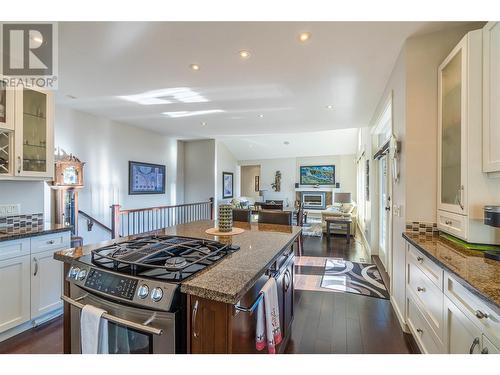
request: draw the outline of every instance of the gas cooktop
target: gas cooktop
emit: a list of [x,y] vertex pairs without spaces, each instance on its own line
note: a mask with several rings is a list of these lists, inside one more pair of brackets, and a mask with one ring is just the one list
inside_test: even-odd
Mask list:
[[79,261],[90,264],[102,269],[106,269],[123,274],[144,278],[149,278],[166,282],[180,282],[220,260],[229,253],[240,248],[214,241],[187,237],[163,235],[149,235],[114,244],[93,250],[90,255],[80,258]]

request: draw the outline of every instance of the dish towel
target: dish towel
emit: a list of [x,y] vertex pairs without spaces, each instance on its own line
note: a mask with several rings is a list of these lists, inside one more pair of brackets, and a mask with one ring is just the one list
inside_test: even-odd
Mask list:
[[106,311],[91,305],[85,305],[81,311],[80,324],[80,330],[82,354],[108,354],[108,321],[101,317]]
[[263,297],[257,308],[256,346],[257,351],[263,350],[267,345],[269,354],[276,354],[276,347],[282,340],[280,325],[279,309],[277,287],[276,281],[272,276],[266,283],[262,289]]

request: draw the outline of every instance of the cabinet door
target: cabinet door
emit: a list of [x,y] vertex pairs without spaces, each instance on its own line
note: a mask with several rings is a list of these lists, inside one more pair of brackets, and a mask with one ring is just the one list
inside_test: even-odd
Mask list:
[[289,330],[291,330],[291,325],[293,320],[294,314],[294,261],[289,262],[285,271],[284,278],[284,283],[283,287],[284,293],[283,310],[283,324],[282,328],[284,337],[287,335]]
[[30,320],[30,256],[28,255],[0,261],[0,333],[7,330]]
[[16,99],[15,103],[16,107],[15,143],[16,155],[15,175],[19,176],[49,178],[53,177],[53,163],[54,159],[53,140],[53,95],[48,92],[36,89],[26,88],[25,89],[16,91]]
[[445,298],[445,312],[446,330],[445,337],[447,341],[447,353],[454,354],[479,354],[481,351],[481,332],[468,318],[465,314],[461,311],[447,298]]
[[455,213],[464,214],[466,205],[466,162],[467,158],[466,123],[467,86],[464,79],[467,71],[467,37],[463,38],[439,68],[439,96],[438,147],[438,208]]
[[14,130],[14,113],[15,109],[14,105],[15,95],[15,89],[8,89],[5,83],[0,76],[0,129],[7,130]]
[[500,109],[498,104],[500,101],[500,22],[489,22],[483,30],[483,172],[500,172]]
[[481,354],[500,354],[500,349],[495,346],[483,333],[482,338],[482,343]]
[[194,296],[190,296],[189,312],[188,316],[189,320],[190,348],[190,353],[195,354],[220,354],[229,353],[230,349],[228,325],[229,319],[228,305],[218,302]]
[[35,254],[31,256],[31,317],[32,319],[62,307],[61,294],[62,296],[63,264],[53,258],[54,251],[50,250],[42,253]]

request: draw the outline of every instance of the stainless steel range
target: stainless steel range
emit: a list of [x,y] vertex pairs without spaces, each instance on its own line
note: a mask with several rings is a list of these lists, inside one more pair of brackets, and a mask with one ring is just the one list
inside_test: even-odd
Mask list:
[[180,291],[180,283],[200,271],[220,260],[229,253],[239,248],[213,241],[186,237],[160,235],[152,235],[114,244],[94,250],[88,255],[79,258],[73,262],[66,278],[70,285],[69,295],[64,295],[63,299],[71,305],[71,353],[81,353],[80,311],[87,303],[100,308],[107,312],[103,317],[108,320],[108,336],[109,353],[184,353],[186,349],[186,327],[185,318],[186,298]]

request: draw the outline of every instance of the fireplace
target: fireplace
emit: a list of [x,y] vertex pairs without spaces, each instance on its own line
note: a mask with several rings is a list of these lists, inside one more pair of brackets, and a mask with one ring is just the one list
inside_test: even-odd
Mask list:
[[301,200],[305,209],[318,209],[322,210],[326,209],[326,192],[302,192],[301,196]]

